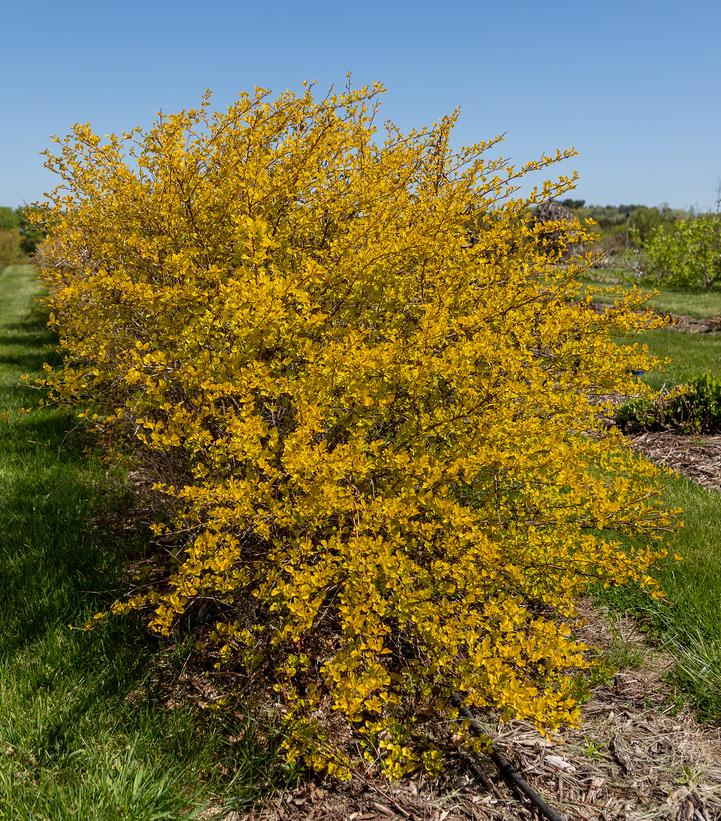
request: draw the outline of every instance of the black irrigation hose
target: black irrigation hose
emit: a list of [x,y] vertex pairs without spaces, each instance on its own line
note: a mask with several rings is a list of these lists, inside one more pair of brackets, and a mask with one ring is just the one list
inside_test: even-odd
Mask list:
[[[563,816],[551,807],[539,794],[518,772],[505,757],[500,754],[491,746],[490,757],[504,779],[511,788],[516,796],[520,794],[529,800],[548,821],[564,821]],[[452,700],[454,705],[468,722],[472,730],[479,735],[485,735],[483,727],[468,708],[464,706],[459,696],[454,696]]]

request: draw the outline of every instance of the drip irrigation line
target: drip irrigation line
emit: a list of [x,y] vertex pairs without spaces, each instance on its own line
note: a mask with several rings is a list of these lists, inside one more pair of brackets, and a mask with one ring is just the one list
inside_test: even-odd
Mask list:
[[[520,800],[524,798],[531,802],[541,815],[548,821],[564,821],[563,816],[550,806],[536,790],[526,781],[507,759],[491,746],[489,757],[511,789],[515,797]],[[453,705],[458,709],[460,713],[469,723],[470,727],[474,733],[485,736],[486,734],[482,726],[473,714],[463,703],[459,696],[454,696],[452,700]]]

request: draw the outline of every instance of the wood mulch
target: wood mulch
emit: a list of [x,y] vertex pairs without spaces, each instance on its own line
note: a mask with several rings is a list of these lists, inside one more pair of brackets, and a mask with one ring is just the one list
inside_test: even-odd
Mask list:
[[669,468],[703,486],[713,490],[721,491],[721,435],[683,435],[668,431],[662,432],[649,432],[628,437],[634,448],[641,452],[651,461],[661,466]]
[[[654,309],[651,305],[646,309],[651,311],[655,314],[666,319],[668,323],[667,327],[674,330],[690,333],[697,333],[701,334],[721,332],[721,317],[700,318],[684,315],[679,315]],[[595,302],[591,302],[589,307],[597,313],[603,314],[614,306],[609,303]]]
[[[582,707],[582,726],[549,741],[523,722],[488,727],[497,748],[533,787],[568,821],[649,821],[653,819],[697,821],[721,820],[721,729],[700,725],[688,709],[679,707],[663,677],[673,662],[670,657],[649,647],[633,621],[598,614],[589,608],[586,622],[579,635],[589,646],[630,648],[641,661],[638,669],[627,669],[593,690],[591,699]],[[459,754],[451,755],[441,778],[431,779],[416,775],[391,784],[371,772],[357,773],[349,783],[307,782],[295,790],[274,795],[260,808],[244,813],[209,812],[205,817],[237,821],[387,821],[394,818],[415,821],[513,821],[538,818],[530,807],[516,798],[488,759],[475,758],[475,768]]]
[[705,318],[707,319],[671,314],[661,314],[667,316],[670,322],[669,327],[675,330],[693,333],[716,333],[721,332],[721,317]]
[[683,315],[678,315],[660,311],[654,312],[668,320],[668,327],[674,330],[690,333],[704,334],[709,333],[717,333],[721,332],[721,317],[700,318]]

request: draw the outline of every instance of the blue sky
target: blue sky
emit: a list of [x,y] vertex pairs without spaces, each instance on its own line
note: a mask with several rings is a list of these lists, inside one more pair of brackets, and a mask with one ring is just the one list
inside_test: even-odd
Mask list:
[[0,103],[0,204],[15,205],[38,198],[53,184],[38,155],[53,133],[65,133],[74,121],[89,121],[102,133],[148,124],[158,109],[169,111],[195,104],[206,87],[215,90],[215,106],[225,106],[240,90],[260,85],[279,91],[298,87],[303,79],[317,80],[322,88],[343,82],[347,70],[358,84],[378,79],[388,87],[383,113],[405,128],[422,125],[460,105],[463,112],[457,138],[464,143],[506,132],[504,153],[518,163],[559,147],[575,146],[581,155],[563,170],[577,169],[582,177],[575,195],[595,203],[638,202],[704,209],[712,206],[721,169],[721,4],[718,0],[595,2],[556,0],[469,2],[312,2],[193,2],[157,0],[113,2],[1,0],[0,9],[2,84]]

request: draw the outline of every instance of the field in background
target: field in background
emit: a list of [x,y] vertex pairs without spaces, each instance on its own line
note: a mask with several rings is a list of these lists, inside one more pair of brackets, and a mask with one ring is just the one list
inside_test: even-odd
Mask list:
[[640,341],[648,345],[650,351],[653,355],[670,361],[655,370],[643,375],[643,380],[658,389],[664,386],[669,387],[688,382],[705,373],[721,379],[721,334],[702,334],[682,332],[667,328],[644,332],[638,340],[630,336],[618,337],[617,341],[621,343],[630,343],[634,341]]
[[[591,269],[584,281],[586,288],[597,288],[620,287],[624,292],[636,286],[649,297],[649,305],[661,312],[706,319],[721,316],[721,290],[686,289],[682,290],[650,285],[627,268]],[[611,295],[599,295],[597,301],[608,304],[613,300]]]
[[[688,382],[704,373],[721,378],[721,334],[687,333],[668,328],[645,332],[639,339],[629,336],[618,336],[617,341],[622,344],[641,341],[648,345],[650,352],[658,358],[671,360],[657,370],[643,375],[642,379],[655,388],[669,387]],[[621,267],[608,269],[592,269],[583,284],[588,288],[620,288],[625,291],[636,286],[649,297],[648,305],[662,312],[702,319],[721,317],[721,290],[680,290],[665,288],[652,288],[638,279],[631,269]],[[613,294],[602,294],[594,298],[599,302],[608,304],[613,301]]]

